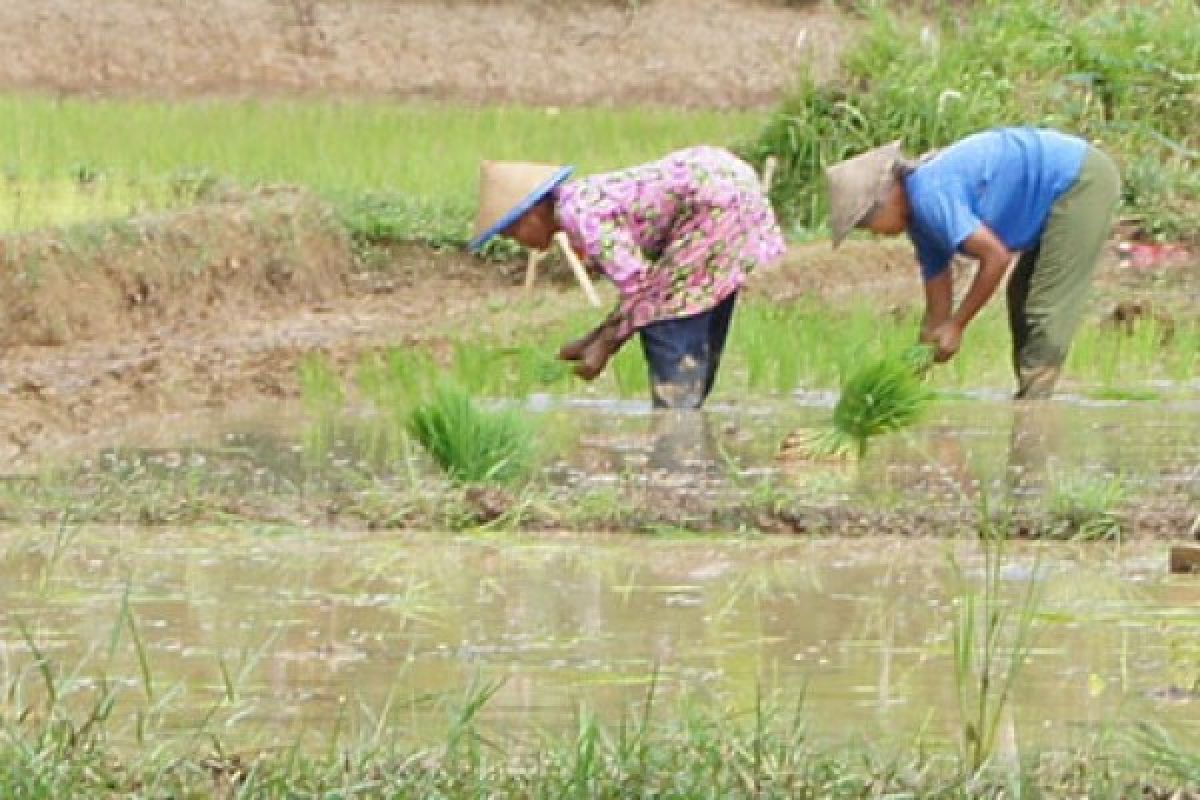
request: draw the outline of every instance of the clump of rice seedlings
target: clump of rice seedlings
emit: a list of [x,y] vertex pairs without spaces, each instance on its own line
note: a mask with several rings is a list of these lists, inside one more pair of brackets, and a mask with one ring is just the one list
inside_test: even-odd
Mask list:
[[340,380],[327,358],[318,354],[311,354],[304,357],[299,363],[298,372],[302,401],[309,411],[320,416],[326,416],[340,409],[344,401],[344,396]]
[[645,394],[649,387],[648,367],[638,348],[625,346],[608,363],[608,369],[616,386],[618,395],[622,398],[627,398]]
[[1147,402],[1161,400],[1163,395],[1159,392],[1151,389],[1129,388],[1107,386],[1091,390],[1086,393],[1088,397],[1096,400],[1122,402]]
[[919,421],[933,398],[933,392],[923,382],[924,373],[932,363],[932,349],[926,346],[917,346],[899,353],[892,353],[857,367],[843,380],[840,396],[833,413],[831,432],[818,443],[830,453],[852,451],[862,458],[872,437],[909,427]]
[[524,421],[514,411],[495,411],[479,409],[466,392],[456,387],[445,385],[438,388],[431,399],[413,409],[408,418],[408,430],[453,481],[464,484],[479,483],[513,483],[527,475],[533,460],[532,432]]
[[1077,474],[1056,477],[1049,491],[1047,501],[1048,511],[1060,534],[1073,538],[1088,540],[1119,539],[1122,532],[1122,522],[1117,510],[1126,503],[1129,494],[1125,481],[1118,475],[1112,476]]

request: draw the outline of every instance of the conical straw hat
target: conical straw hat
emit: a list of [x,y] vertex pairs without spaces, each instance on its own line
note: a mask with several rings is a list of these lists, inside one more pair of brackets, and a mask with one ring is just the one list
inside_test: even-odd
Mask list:
[[492,238],[503,231],[567,179],[574,171],[573,167],[520,162],[483,161],[480,170],[480,201],[470,246],[471,251],[478,251]]
[[830,189],[832,243],[835,248],[843,241],[853,228],[860,224],[880,201],[885,198],[895,180],[893,166],[902,156],[900,139],[887,145],[876,148],[827,168],[825,172]]

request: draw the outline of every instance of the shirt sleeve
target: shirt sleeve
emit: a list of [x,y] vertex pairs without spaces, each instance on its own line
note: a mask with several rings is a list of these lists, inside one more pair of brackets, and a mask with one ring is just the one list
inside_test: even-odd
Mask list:
[[956,181],[938,183],[924,187],[918,192],[909,194],[913,223],[910,229],[910,238],[914,244],[921,267],[923,279],[927,281],[938,277],[949,265],[954,254],[966,239],[982,226],[982,222],[971,208],[961,184]]
[[608,318],[619,321],[618,336],[621,341],[628,339],[640,328],[655,320],[660,303],[661,287],[655,277],[654,265],[647,259],[627,228],[614,220],[602,220],[598,224],[581,226],[584,233],[582,242],[585,254],[613,283],[620,295],[617,306]]

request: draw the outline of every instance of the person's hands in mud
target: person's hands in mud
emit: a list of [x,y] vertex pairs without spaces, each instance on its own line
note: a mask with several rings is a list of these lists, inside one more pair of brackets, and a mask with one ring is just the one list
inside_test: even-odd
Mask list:
[[620,320],[615,317],[610,317],[584,337],[568,343],[559,350],[559,357],[564,360],[578,362],[574,368],[575,374],[587,381],[592,380],[602,373],[611,357],[618,351],[623,343],[618,336]]

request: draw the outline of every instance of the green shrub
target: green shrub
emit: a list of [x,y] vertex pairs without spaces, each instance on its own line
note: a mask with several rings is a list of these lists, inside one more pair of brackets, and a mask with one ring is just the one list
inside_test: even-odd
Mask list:
[[823,227],[828,212],[822,184],[824,168],[844,158],[899,138],[913,155],[944,146],[972,132],[1002,125],[1034,124],[1055,127],[1096,140],[1123,163],[1127,176],[1125,210],[1141,218],[1148,229],[1159,233],[1196,235],[1200,195],[1196,175],[1200,136],[1195,120],[1200,101],[1200,8],[1191,0],[1160,0],[1132,5],[1114,0],[1074,5],[1031,0],[984,0],[961,9],[947,5],[934,25],[922,27],[922,19],[876,7],[864,36],[844,55],[840,82],[821,86],[805,76],[743,155],[760,165],[771,154],[779,160],[771,197],[783,221],[808,229]]

